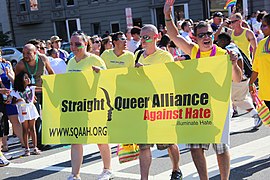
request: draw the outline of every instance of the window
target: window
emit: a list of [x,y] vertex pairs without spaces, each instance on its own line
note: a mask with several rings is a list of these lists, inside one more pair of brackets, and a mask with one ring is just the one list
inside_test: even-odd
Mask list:
[[10,55],[15,53],[15,51],[11,49],[3,49],[2,51],[2,55]]
[[109,23],[111,24],[111,32],[114,33],[119,31],[120,29],[120,25],[118,21],[113,22]]
[[66,5],[69,6],[74,6],[75,4],[74,0],[66,0]]
[[19,11],[22,12],[26,12],[26,4],[25,0],[18,0],[19,4]]
[[142,26],[142,19],[140,18],[133,18],[133,26],[143,27]]
[[96,35],[101,34],[100,23],[98,22],[94,23],[92,23],[92,31],[94,35]]
[[38,9],[38,0],[30,0],[30,10],[33,11],[37,11]]
[[60,36],[61,40],[62,38],[64,42],[68,42],[70,41],[70,37],[73,32],[81,29],[80,23],[80,19],[67,19],[69,20],[61,21],[56,21],[54,22],[55,34]]
[[58,8],[56,7],[61,7],[62,6],[61,1],[62,0],[54,0],[55,7]]
[[[181,21],[185,19],[189,18],[188,8],[188,4],[186,3],[184,4],[175,4],[173,8],[173,12],[174,12],[172,15],[174,20],[177,21]],[[161,7],[153,10],[153,15],[152,20],[155,24],[156,22],[157,27],[164,27],[165,25],[165,19],[163,11],[163,7]]]

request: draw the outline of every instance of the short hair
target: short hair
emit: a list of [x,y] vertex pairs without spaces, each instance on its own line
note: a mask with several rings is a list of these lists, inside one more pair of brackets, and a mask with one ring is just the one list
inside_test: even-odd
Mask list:
[[187,26],[189,22],[190,21],[184,21],[181,25],[181,29],[184,30],[185,26]]
[[158,30],[157,29],[154,25],[150,24],[147,24],[143,26],[142,29],[142,30],[146,31],[144,30],[148,31],[155,32],[153,33],[158,34]]
[[231,36],[226,33],[222,33],[218,35],[218,40],[224,40],[222,41],[226,42],[226,46],[229,45],[232,39],[231,40]]
[[121,36],[125,34],[124,33],[120,31],[118,32],[117,32],[113,34],[112,34],[111,38],[112,36],[112,41],[117,41],[118,40],[118,36],[121,35]]
[[88,42],[88,40],[87,36],[83,31],[79,30],[74,32],[73,32],[71,36],[71,37],[74,36],[81,36],[84,42]]
[[40,44],[40,41],[36,39],[32,39],[28,40],[29,41],[25,44],[31,44],[35,46]]
[[137,26],[135,26],[131,29],[131,33],[132,35],[136,34],[140,34],[141,30],[141,28]]
[[194,33],[196,37],[198,29],[200,29],[205,27],[209,27],[210,25],[205,21],[199,21],[194,28]]
[[265,15],[266,15],[268,14],[264,11],[262,12],[260,12],[257,17],[257,21],[260,22],[261,22],[261,21]]
[[242,17],[241,13],[236,13],[231,16],[233,16],[238,19],[241,20],[244,18]]
[[268,14],[263,17],[263,21],[265,21],[269,27],[270,25],[270,14]]

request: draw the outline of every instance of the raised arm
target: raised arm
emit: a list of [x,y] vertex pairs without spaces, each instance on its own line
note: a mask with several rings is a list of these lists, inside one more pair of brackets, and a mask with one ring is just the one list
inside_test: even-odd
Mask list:
[[186,54],[191,55],[192,49],[195,43],[189,42],[184,38],[180,35],[179,36],[177,28],[172,18],[171,14],[172,12],[172,7],[174,3],[174,0],[166,0],[166,2],[164,6],[165,24],[166,24],[168,35],[169,35],[171,40],[175,43],[175,45],[185,52]]

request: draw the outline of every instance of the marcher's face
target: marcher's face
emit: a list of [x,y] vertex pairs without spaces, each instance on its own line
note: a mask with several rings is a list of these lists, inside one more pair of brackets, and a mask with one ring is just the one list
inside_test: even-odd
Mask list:
[[240,27],[241,22],[242,24],[241,20],[233,16],[230,18],[231,23],[230,26],[233,30],[234,29],[238,27]]
[[87,44],[85,41],[83,41],[82,37],[77,35],[73,36],[72,36],[70,40],[70,48],[72,52],[73,52],[75,56],[83,54],[86,52]]
[[98,39],[94,39],[93,46],[94,51],[95,50],[99,50],[101,46],[101,40],[97,38]]
[[23,60],[26,62],[35,61],[36,56],[36,52],[37,53],[35,49],[23,48]]
[[197,29],[197,32],[196,37],[197,43],[201,49],[207,51],[205,50],[210,50],[212,48],[213,44],[213,31],[211,27],[209,26],[205,27],[204,27]]
[[110,38],[109,40],[105,45],[105,49],[107,50],[108,49],[112,49],[113,46],[112,41]]
[[158,38],[153,36],[159,36],[154,33],[154,32],[146,30],[142,30],[140,34],[141,36],[141,40],[142,48],[147,48],[147,47],[155,45],[156,41],[156,38]]
[[115,41],[115,46],[118,46],[118,48],[123,50],[126,49],[127,44],[127,40],[125,35],[118,35],[118,39],[119,40]]
[[261,29],[263,32],[265,36],[269,36],[270,34],[270,25],[268,25],[266,21],[263,20],[262,22]]

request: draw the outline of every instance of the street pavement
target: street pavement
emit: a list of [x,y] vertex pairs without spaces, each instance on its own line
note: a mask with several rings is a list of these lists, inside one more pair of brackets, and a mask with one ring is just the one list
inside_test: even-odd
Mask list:
[[[233,118],[231,124],[231,147],[230,151],[231,157],[231,172],[230,179],[235,180],[247,179],[248,180],[265,180],[270,179],[270,127],[261,126],[259,130],[252,129],[253,125],[253,120],[248,113],[239,117]],[[11,160],[11,165],[0,168],[0,179],[7,180],[16,180],[41,179],[48,180],[61,179],[65,180],[70,174],[71,170],[70,155],[70,145],[54,145],[52,149],[43,151],[41,155],[33,155],[26,157],[23,156],[24,150],[20,146],[17,138],[9,137],[10,151],[4,154]],[[94,144],[84,145],[84,159],[81,171],[81,175],[82,179],[96,180],[98,175],[102,170],[103,165],[97,145]],[[162,151],[152,148],[153,161],[151,166],[149,180],[166,180],[170,179],[171,167],[170,159],[166,150]],[[122,164],[119,164],[116,153],[117,145],[112,144],[112,165],[115,177],[114,180],[140,179],[139,162],[138,160]],[[181,169],[185,180],[199,179],[189,151],[184,145],[179,145],[181,156]],[[211,180],[216,180],[220,179],[216,157],[212,147],[206,152],[209,176]]]

